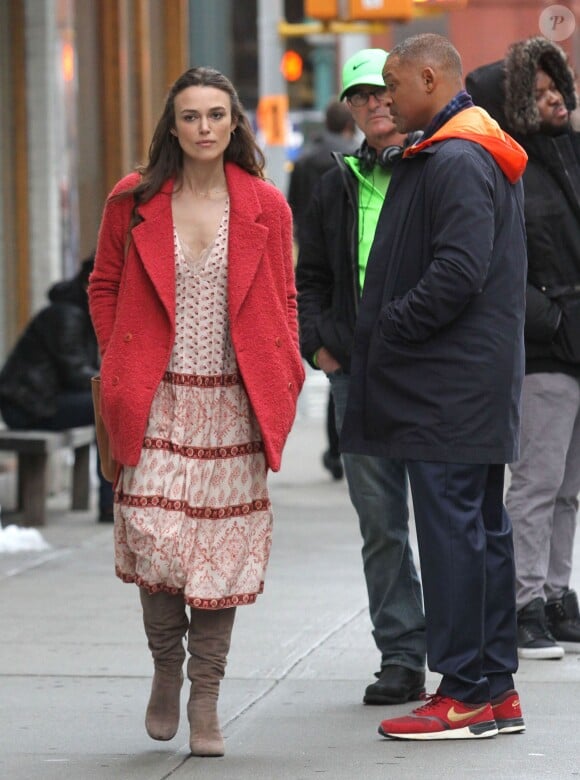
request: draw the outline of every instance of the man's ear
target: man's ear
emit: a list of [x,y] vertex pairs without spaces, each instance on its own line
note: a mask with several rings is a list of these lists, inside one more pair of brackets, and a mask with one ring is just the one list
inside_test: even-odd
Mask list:
[[435,74],[432,68],[427,66],[422,71],[422,79],[424,83],[426,91],[429,93],[432,91],[434,85],[435,79]]

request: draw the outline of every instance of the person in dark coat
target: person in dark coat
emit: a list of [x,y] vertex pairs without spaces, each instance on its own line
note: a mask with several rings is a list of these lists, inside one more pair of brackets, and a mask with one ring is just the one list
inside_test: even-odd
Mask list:
[[[94,265],[94,254],[84,259],[77,274],[73,278],[53,284],[48,293],[49,304],[35,315],[17,341],[0,372],[0,411],[7,426],[12,429],[23,430],[37,429],[57,431],[69,428],[95,424],[90,379],[98,373],[99,359],[97,343],[88,308],[88,281]],[[99,522],[113,522],[113,495],[111,483],[105,480],[98,467],[99,481]]]
[[521,144],[530,158],[523,178],[528,255],[528,276],[525,332],[526,364],[522,401],[521,450],[519,459],[510,465],[511,479],[505,503],[513,523],[516,567],[516,603],[518,611],[518,654],[525,659],[559,659],[565,650],[580,651],[580,612],[576,592],[569,587],[580,490],[580,134],[572,129],[569,118],[576,105],[574,77],[562,48],[540,35],[512,44],[504,60],[486,65],[467,75],[466,84],[475,101],[491,112]]
[[[382,70],[388,52],[381,49],[361,49],[344,63],[341,95],[365,138],[355,154],[333,154],[332,168],[319,180],[303,223],[304,227],[297,267],[297,280],[301,351],[308,362],[327,374],[334,399],[338,431],[342,426],[350,384],[350,360],[357,312],[363,287],[367,260],[385,195],[396,163],[410,139],[396,130],[386,102]],[[380,655],[380,669],[375,680],[365,687],[363,702],[372,705],[398,704],[417,699],[424,693],[426,641],[421,588],[410,543],[407,479],[404,461],[344,452],[343,457],[351,501],[357,512],[362,539],[362,555],[374,640]]]
[[382,721],[379,731],[383,736],[405,739],[479,738],[525,729],[513,676],[518,666],[512,528],[503,504],[504,464],[518,456],[519,406],[524,364],[523,331],[525,301],[526,251],[521,177],[526,163],[525,151],[483,110],[474,106],[463,87],[460,55],[446,38],[432,33],[410,37],[393,49],[383,70],[391,112],[399,132],[424,130],[423,139],[405,151],[401,164],[395,168],[376,231],[355,334],[349,399],[341,441],[345,451],[376,453],[406,461],[412,493],[419,548],[427,630],[427,658],[430,669],[442,675],[437,692],[409,716]]
[[355,122],[346,104],[334,98],[326,106],[324,120],[324,128],[312,141],[304,146],[295,164],[290,176],[288,194],[288,202],[292,211],[297,239],[300,244],[300,235],[315,185],[323,174],[334,166],[332,153],[351,154],[357,149],[355,134]]
[[[314,188],[320,177],[335,165],[332,153],[347,154],[353,153],[357,146],[355,135],[355,122],[347,105],[339,100],[333,99],[327,104],[323,131],[310,144],[306,144],[294,166],[289,181],[288,199],[293,215],[296,239],[300,245],[300,233],[303,228]],[[343,479],[343,469],[339,447],[338,434],[336,427],[334,402],[331,391],[328,397],[326,427],[328,446],[322,457],[323,464],[335,480]]]

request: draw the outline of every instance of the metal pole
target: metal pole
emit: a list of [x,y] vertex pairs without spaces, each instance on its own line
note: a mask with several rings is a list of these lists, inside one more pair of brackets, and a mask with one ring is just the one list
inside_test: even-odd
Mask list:
[[[258,0],[258,38],[259,98],[287,94],[286,84],[280,71],[280,62],[283,51],[282,42],[277,31],[278,22],[284,18],[283,0]],[[267,175],[282,191],[286,193],[288,173],[285,169],[286,155],[286,144],[281,145],[265,145],[264,149],[267,165]]]
[[323,36],[319,36],[312,53],[312,59],[314,66],[315,106],[319,111],[324,112],[329,100],[336,97],[336,43],[334,35],[323,38]]
[[210,3],[205,0],[189,0],[189,23],[190,65],[208,65],[216,68],[229,77],[233,79],[233,56],[230,41],[231,18],[233,14],[233,4],[228,0],[214,0]]

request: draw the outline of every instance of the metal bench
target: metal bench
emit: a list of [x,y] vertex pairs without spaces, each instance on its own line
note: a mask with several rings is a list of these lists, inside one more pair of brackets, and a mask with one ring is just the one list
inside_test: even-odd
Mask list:
[[95,426],[84,426],[57,432],[38,430],[25,431],[4,429],[0,431],[0,451],[14,451],[18,457],[17,500],[16,512],[21,516],[22,526],[37,526],[44,525],[46,520],[47,479],[48,456],[64,447],[74,450],[74,460],[72,480],[72,510],[85,510],[89,508],[90,492],[90,448],[95,439]]

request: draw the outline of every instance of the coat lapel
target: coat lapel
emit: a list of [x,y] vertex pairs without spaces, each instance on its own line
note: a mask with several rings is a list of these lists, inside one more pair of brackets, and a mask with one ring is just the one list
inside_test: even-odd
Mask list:
[[229,312],[232,322],[236,319],[256,276],[257,270],[265,251],[268,234],[268,229],[257,221],[263,211],[256,192],[255,184],[258,180],[234,164],[228,163],[226,167],[226,175],[230,197],[230,217],[228,247],[228,280]]
[[[226,167],[226,176],[230,198],[230,217],[228,247],[228,282],[229,310],[231,321],[235,320],[255,279],[259,264],[265,252],[268,235],[266,226],[257,222],[263,211],[256,190],[257,179],[234,164],[228,163]],[[174,186],[172,179],[147,203],[139,207],[139,213],[144,220],[132,230],[135,246],[145,269],[168,315],[169,321],[174,322],[175,298],[175,269],[171,206],[171,195]]]
[[133,240],[139,256],[147,273],[168,316],[169,322],[174,322],[175,316],[175,263],[174,254],[173,223],[171,209],[171,195],[173,188],[173,181],[168,181],[158,193],[147,203],[140,206],[138,210],[144,220],[132,230]]

